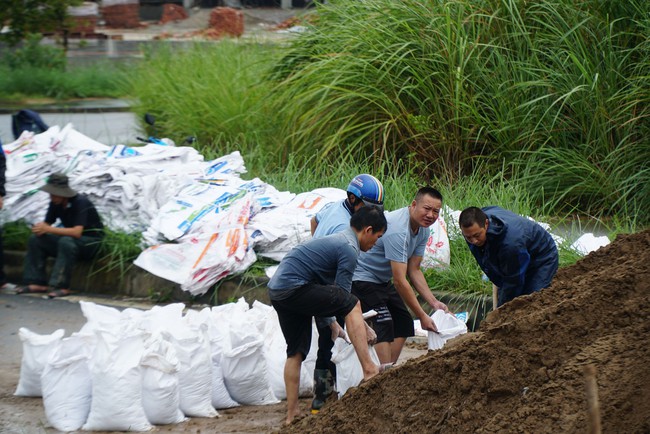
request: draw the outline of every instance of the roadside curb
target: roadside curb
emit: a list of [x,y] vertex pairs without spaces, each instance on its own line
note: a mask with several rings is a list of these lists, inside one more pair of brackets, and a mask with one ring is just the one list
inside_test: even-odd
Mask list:
[[12,114],[22,109],[28,108],[39,113],[93,113],[116,112],[128,112],[132,110],[133,102],[125,99],[110,99],[83,99],[41,104],[34,104],[27,101],[23,103],[6,103],[0,107],[0,114]]

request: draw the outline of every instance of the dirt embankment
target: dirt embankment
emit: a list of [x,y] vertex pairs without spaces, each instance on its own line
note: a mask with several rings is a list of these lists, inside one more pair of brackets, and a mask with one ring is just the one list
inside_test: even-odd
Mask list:
[[650,267],[650,230],[636,234],[619,236],[612,244],[591,254],[573,266],[560,270],[551,287],[531,296],[521,297],[490,313],[478,332],[465,335],[451,342],[443,349],[410,361],[353,390],[342,399],[327,406],[319,415],[300,419],[282,432],[288,433],[333,433],[350,432],[395,433],[462,433],[525,432],[536,433],[587,432],[588,423],[584,366],[592,364],[597,368],[597,380],[603,433],[650,433]]

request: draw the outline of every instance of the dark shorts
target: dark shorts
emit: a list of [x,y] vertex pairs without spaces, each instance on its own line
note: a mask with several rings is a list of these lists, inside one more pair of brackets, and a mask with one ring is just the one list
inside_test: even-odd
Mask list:
[[362,311],[366,312],[372,309],[378,312],[375,317],[369,319],[368,322],[377,335],[377,342],[391,342],[396,338],[414,336],[414,324],[413,319],[405,304],[392,283],[379,284],[372,282],[358,281],[354,281],[352,285],[352,293],[358,297],[361,303]]
[[312,328],[312,317],[317,316],[323,317],[336,316],[346,317],[356,305],[358,300],[355,296],[336,286],[326,285],[309,284],[299,288],[289,297],[279,300],[270,300],[278,315],[280,325],[287,344],[287,356],[290,357],[298,353],[302,354],[303,360],[307,355],[311,346]]

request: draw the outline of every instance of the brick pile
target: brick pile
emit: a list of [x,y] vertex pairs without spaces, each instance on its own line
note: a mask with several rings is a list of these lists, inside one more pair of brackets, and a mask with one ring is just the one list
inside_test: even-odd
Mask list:
[[244,31],[244,17],[243,12],[232,8],[224,7],[216,7],[210,12],[209,28],[215,32],[217,36],[229,35],[238,37],[242,35]]
[[104,18],[106,27],[113,28],[136,28],[140,26],[139,11],[139,3],[132,3],[130,4],[117,4],[109,6],[105,6],[101,8],[101,13]]
[[69,32],[73,34],[89,35],[94,34],[97,20],[97,16],[71,16],[70,19],[70,25]]
[[164,24],[170,22],[175,22],[183,20],[189,17],[184,7],[176,4],[170,4],[168,3],[163,5],[163,10],[161,19],[159,24]]

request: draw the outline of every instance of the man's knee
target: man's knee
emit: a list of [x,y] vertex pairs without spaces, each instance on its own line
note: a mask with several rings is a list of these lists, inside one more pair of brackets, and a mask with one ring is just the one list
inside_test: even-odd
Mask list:
[[67,236],[61,236],[57,242],[57,251],[59,254],[63,254],[69,257],[76,257],[78,253],[79,249],[76,242],[74,238]]
[[38,236],[34,234],[32,234],[29,236],[28,243],[28,249],[34,249],[38,247],[39,245],[39,241],[40,241]]

